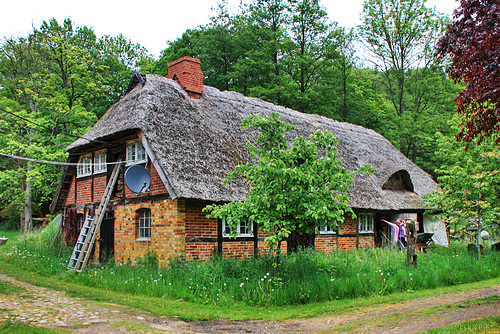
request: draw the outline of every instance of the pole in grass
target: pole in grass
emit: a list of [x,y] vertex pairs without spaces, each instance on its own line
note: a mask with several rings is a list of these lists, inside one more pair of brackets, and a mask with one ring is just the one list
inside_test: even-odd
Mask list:
[[407,250],[407,262],[408,266],[412,266],[416,268],[417,268],[417,259],[416,244],[417,242],[416,233],[414,220],[406,224],[406,228]]

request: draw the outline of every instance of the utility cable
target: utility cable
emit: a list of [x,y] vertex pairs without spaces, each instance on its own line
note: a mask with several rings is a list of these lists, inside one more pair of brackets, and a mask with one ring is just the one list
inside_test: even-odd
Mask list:
[[43,128],[50,131],[54,131],[58,133],[62,134],[79,139],[83,139],[88,141],[90,142],[102,144],[112,144],[112,143],[96,140],[89,139],[81,136],[75,135],[45,126],[32,121],[7,110],[3,108],[0,108],[0,110],[20,119],[21,119],[36,126]]
[[[10,154],[2,153],[0,153],[0,155],[9,158],[13,159],[29,161],[38,163],[49,164],[65,166],[74,166],[83,165],[87,165],[89,164],[77,163],[71,163],[65,162],[51,161],[32,158],[18,156]],[[133,163],[133,161],[123,161],[119,162],[114,162],[100,163],[97,165],[110,165],[128,163]]]

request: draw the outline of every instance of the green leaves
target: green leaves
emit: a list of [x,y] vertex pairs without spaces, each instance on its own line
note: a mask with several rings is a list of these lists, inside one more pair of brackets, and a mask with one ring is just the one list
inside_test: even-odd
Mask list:
[[[436,154],[441,156],[444,163],[437,171],[440,175],[437,182],[442,191],[429,194],[425,198],[451,223],[465,223],[472,219],[480,219],[486,225],[490,223],[496,223],[500,214],[500,199],[499,195],[500,173],[497,166],[500,162],[500,151],[494,143],[495,137],[484,141],[482,145],[475,145],[466,150],[466,144],[457,142],[454,137],[439,135],[438,140],[439,150]],[[453,128],[457,129],[457,119]]]
[[295,127],[280,120],[276,112],[267,117],[252,115],[243,122],[242,128],[252,127],[260,131],[257,143],[248,143],[248,149],[258,160],[254,163],[250,162],[235,169],[227,178],[243,175],[252,185],[245,202],[232,202],[222,205],[210,205],[203,210],[209,213],[209,217],[226,218],[226,222],[231,226],[236,226],[240,221],[248,219],[257,223],[262,231],[270,233],[266,238],[271,249],[277,249],[282,241],[294,232],[304,235],[313,233],[322,222],[326,221],[332,226],[337,226],[344,218],[346,214],[354,215],[349,203],[346,193],[349,186],[353,181],[353,176],[359,172],[372,173],[373,169],[366,167],[349,174],[340,164],[340,160],[336,155],[336,140],[331,133],[318,131],[312,134],[308,138],[298,137],[288,142],[284,134]]
[[[0,112],[1,152],[46,160],[65,161],[66,157],[65,148],[78,136],[83,135],[111,105],[123,95],[128,84],[133,70],[139,63],[146,64],[148,59],[145,49],[127,40],[122,36],[112,37],[106,36],[98,41],[91,27],[73,27],[72,20],[66,19],[61,23],[53,19],[45,22],[26,37],[10,38],[0,45]],[[14,202],[25,206],[26,220],[31,220],[31,201],[35,209],[45,214],[59,179],[60,168],[52,166],[16,161],[2,161],[3,165],[0,174],[0,190],[2,207]]]

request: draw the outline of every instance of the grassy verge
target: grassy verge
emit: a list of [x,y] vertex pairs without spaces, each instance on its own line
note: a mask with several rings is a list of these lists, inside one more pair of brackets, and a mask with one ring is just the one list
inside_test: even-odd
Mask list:
[[425,334],[472,334],[495,333],[500,333],[500,316],[493,316],[495,317],[490,317],[461,323],[450,326],[440,328],[426,331]]
[[56,334],[71,333],[64,330],[58,329],[54,329],[30,326],[25,324],[8,322],[0,322],[0,334],[6,333],[13,334]]
[[292,254],[282,259],[278,275],[273,276],[273,258],[245,259],[246,260],[220,259],[204,262],[188,262],[174,259],[169,266],[159,268],[154,254],[147,254],[134,266],[109,263],[103,266],[89,268],[77,275],[66,269],[71,250],[57,247],[47,251],[58,226],[49,225],[44,231],[21,237],[0,249],[0,271],[36,285],[42,285],[99,302],[119,304],[142,309],[160,315],[174,316],[187,320],[215,319],[222,317],[235,320],[250,319],[280,320],[346,312],[353,308],[372,304],[398,302],[409,299],[479,287],[485,282],[497,285],[500,281],[500,253],[487,251],[478,262],[475,252],[468,252],[465,247],[438,248],[433,252],[419,254],[419,269],[406,266],[406,254],[395,250],[373,249],[327,253],[311,251],[305,251]]
[[0,272],[33,284],[46,287],[65,292],[72,296],[92,300],[105,305],[113,304],[122,305],[147,311],[153,314],[178,318],[184,320],[212,320],[222,318],[233,320],[251,319],[256,320],[276,320],[281,321],[291,319],[300,319],[321,316],[346,314],[359,307],[376,307],[383,304],[394,304],[417,298],[430,297],[450,293],[479,289],[500,284],[500,278],[491,279],[479,282],[411,292],[396,293],[391,295],[376,296],[314,303],[303,305],[298,305],[262,307],[253,307],[242,304],[230,306],[218,306],[201,304],[187,301],[128,294],[86,286],[54,278],[46,278],[42,279],[35,273],[25,271],[19,268],[7,265],[0,267]]

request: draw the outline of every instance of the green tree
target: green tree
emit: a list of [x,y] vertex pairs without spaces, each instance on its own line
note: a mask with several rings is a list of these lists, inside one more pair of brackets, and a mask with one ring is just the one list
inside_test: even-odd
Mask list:
[[[121,36],[114,38],[106,36],[99,42],[91,29],[86,27],[73,28],[73,23],[68,19],[59,24],[55,19],[45,22],[26,37],[9,38],[0,47],[0,127],[3,142],[0,148],[1,153],[36,159],[62,161],[66,160],[65,148],[79,135],[83,134],[97,119],[96,115],[100,115],[124,93],[128,80],[122,80],[131,75],[132,67],[148,59],[143,48],[131,43]],[[42,165],[26,160],[4,161],[0,173],[0,184],[1,202],[3,207],[15,203],[21,206],[20,214],[21,228],[26,231],[31,229],[33,210],[43,211],[43,206],[49,203],[59,179],[59,171],[56,166]],[[112,80],[120,80],[118,84]]]
[[[354,216],[346,192],[353,180],[353,176],[358,173],[371,171],[370,167],[364,167],[353,173],[348,173],[340,164],[340,160],[337,156],[336,140],[331,133],[318,131],[312,134],[308,138],[296,137],[290,145],[285,136],[286,131],[294,129],[292,125],[280,120],[278,113],[273,113],[268,117],[253,115],[243,121],[242,128],[252,127],[261,131],[255,143],[248,143],[248,149],[251,157],[258,160],[237,167],[226,180],[241,175],[251,183],[251,188],[244,202],[232,202],[222,205],[209,205],[203,210],[210,212],[209,217],[225,218],[228,225],[233,227],[242,221],[249,220],[256,223],[263,232],[269,233],[266,239],[270,247],[279,257],[282,241],[294,234],[304,236],[314,233],[317,227],[326,222],[335,229],[346,215]],[[301,245],[292,245],[293,248]]]
[[[425,197],[435,209],[436,212],[451,224],[463,225],[472,220],[479,221],[486,225],[497,222],[500,215],[500,171],[498,167],[500,160],[500,152],[495,143],[495,138],[490,138],[484,141],[482,145],[475,145],[466,150],[467,143],[457,142],[453,135],[446,135],[439,134],[438,141],[439,149],[436,153],[443,161],[443,165],[436,170],[440,175],[438,179],[438,185],[442,191],[433,192]],[[453,130],[458,131],[459,117],[454,120]]]
[[[426,7],[426,0],[365,0],[363,8],[363,23],[359,27],[359,33],[372,56],[371,61],[383,77],[381,90],[391,102],[396,113],[394,121],[397,134],[392,141],[399,150],[414,162],[427,163],[432,154],[428,154],[434,140],[433,135],[436,131],[446,131],[446,122],[452,117],[450,92],[456,91],[452,85],[443,84],[443,80],[449,81],[443,74],[443,70],[433,57],[434,45],[443,32],[448,19],[434,10]],[[436,93],[448,98],[449,104],[444,108]],[[431,165],[427,172],[434,169]]]
[[300,0],[291,2],[291,20],[289,28],[289,39],[285,46],[285,55],[282,61],[283,69],[291,79],[292,83],[288,88],[290,102],[289,106],[296,110],[303,112],[314,112],[316,106],[315,102],[319,95],[313,88],[321,82],[323,71],[338,57],[338,38],[339,32],[336,25],[329,22],[326,11],[321,6],[318,0]]
[[285,104],[286,89],[285,84],[288,80],[282,70],[281,62],[284,44],[287,39],[286,31],[290,13],[288,0],[255,0],[242,15],[234,17],[233,21],[236,39],[236,52],[241,54],[235,65],[232,76],[234,84],[234,89],[246,95],[260,98],[281,105]]
[[440,15],[434,10],[425,6],[426,0],[365,0],[363,7],[363,23],[358,28],[361,37],[374,58],[372,61],[374,65],[381,68],[385,77],[385,84],[398,115],[404,114],[406,108],[405,103],[405,86],[409,70],[429,66],[432,62],[433,46],[444,30],[446,20],[444,16]]

